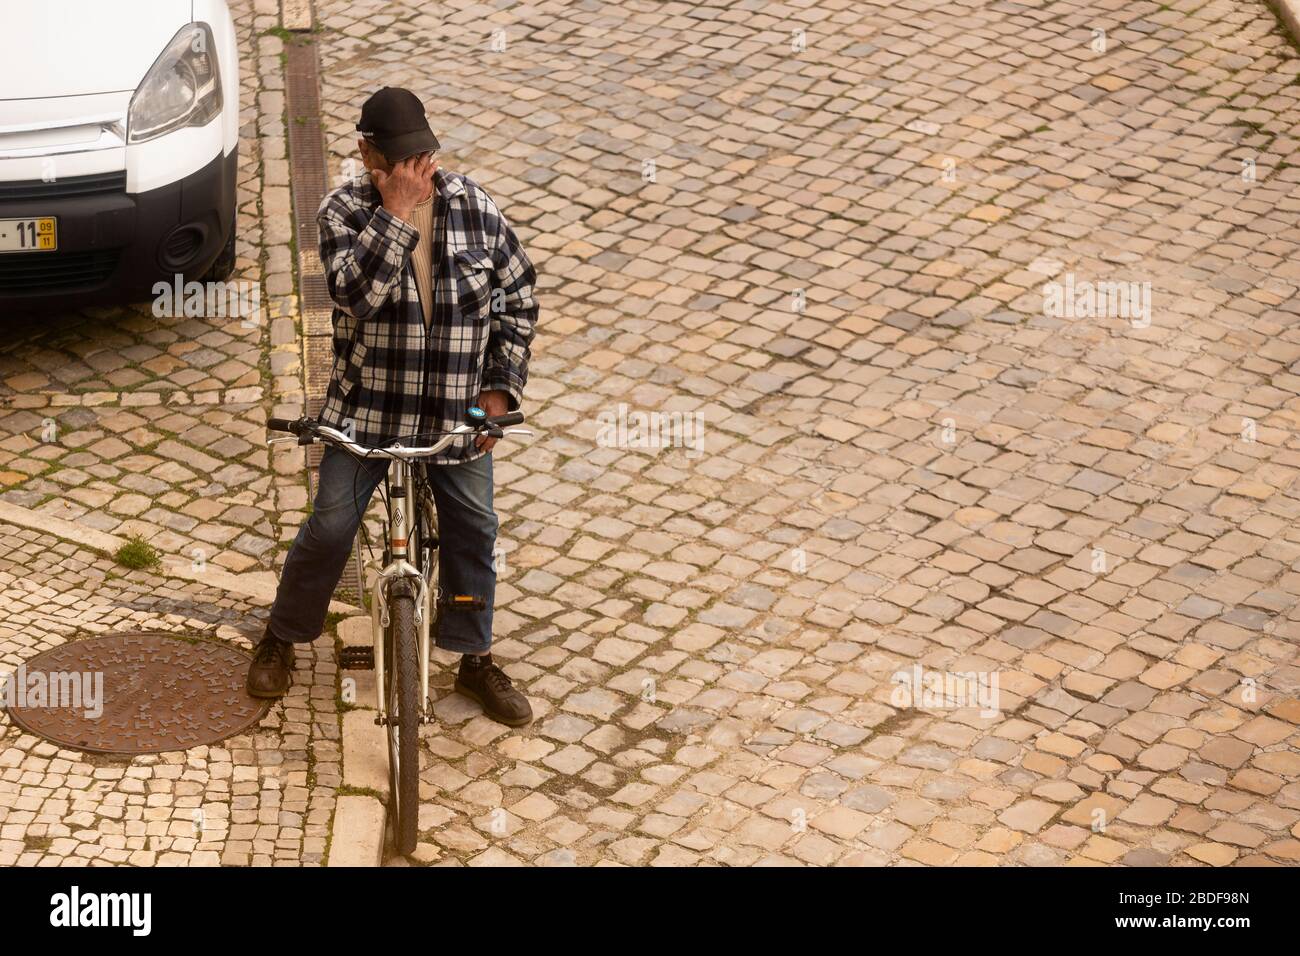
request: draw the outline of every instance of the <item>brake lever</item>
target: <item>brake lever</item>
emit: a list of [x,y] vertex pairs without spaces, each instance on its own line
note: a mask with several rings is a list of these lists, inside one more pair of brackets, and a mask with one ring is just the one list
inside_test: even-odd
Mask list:
[[504,431],[502,435],[522,435],[531,437],[535,434],[531,429],[523,428],[512,428]]
[[293,442],[298,442],[298,437],[289,435],[271,438],[267,439],[267,444],[270,445],[281,444]]

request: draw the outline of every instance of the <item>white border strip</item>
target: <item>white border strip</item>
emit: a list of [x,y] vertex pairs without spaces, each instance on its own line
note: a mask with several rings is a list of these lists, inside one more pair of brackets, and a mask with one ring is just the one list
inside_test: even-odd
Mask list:
[[[267,606],[274,601],[277,583],[275,575],[268,572],[235,573],[207,564],[202,571],[196,570],[191,563],[178,556],[164,556],[161,567],[152,572],[164,577],[189,581],[232,593]],[[8,502],[0,501],[0,523],[6,523],[49,535],[100,551],[111,557],[127,542],[125,538],[85,526],[69,520],[31,510]],[[329,610],[339,613],[358,613],[358,608],[332,599]]]

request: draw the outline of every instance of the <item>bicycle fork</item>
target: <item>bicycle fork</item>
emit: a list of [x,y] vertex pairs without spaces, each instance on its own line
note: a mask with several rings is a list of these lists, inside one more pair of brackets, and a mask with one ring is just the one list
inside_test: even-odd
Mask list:
[[377,573],[377,579],[373,590],[372,613],[377,710],[376,724],[386,724],[391,717],[385,697],[385,669],[388,665],[384,655],[384,637],[391,620],[389,610],[390,594],[413,590],[415,622],[417,627],[417,650],[420,672],[420,723],[429,723],[433,718],[429,695],[430,671],[430,627],[434,605],[433,588],[424,575],[408,559],[408,544],[412,519],[410,512],[412,464],[399,458],[395,463],[398,473],[398,484],[389,486],[390,516],[389,563],[381,568],[371,562]]

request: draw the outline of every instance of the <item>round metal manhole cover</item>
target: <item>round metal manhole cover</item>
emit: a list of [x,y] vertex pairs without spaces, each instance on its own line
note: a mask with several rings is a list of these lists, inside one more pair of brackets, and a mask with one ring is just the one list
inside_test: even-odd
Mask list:
[[249,656],[225,644],[161,633],[116,633],[74,641],[44,652],[25,662],[7,678],[2,697],[10,716],[20,728],[62,746],[86,752],[127,755],[175,751],[215,743],[257,724],[269,709],[269,702],[250,697],[244,688]]

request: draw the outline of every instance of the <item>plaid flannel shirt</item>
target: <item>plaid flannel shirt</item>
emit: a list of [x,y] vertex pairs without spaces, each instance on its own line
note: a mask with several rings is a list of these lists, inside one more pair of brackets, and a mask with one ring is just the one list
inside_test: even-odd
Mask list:
[[[389,214],[367,172],[327,194],[318,213],[321,259],[333,303],[333,367],[320,422],[343,431],[352,428],[357,442],[378,447],[398,440],[407,445],[433,443],[412,439],[454,429],[482,390],[504,390],[511,410],[519,408],[539,309],[534,294],[535,270],[507,221],[487,193],[468,178],[439,170],[435,174],[437,231],[441,233],[433,251],[433,319],[427,332],[410,258],[420,236],[414,226]],[[480,458],[472,437],[461,437],[430,463],[452,464]]]

